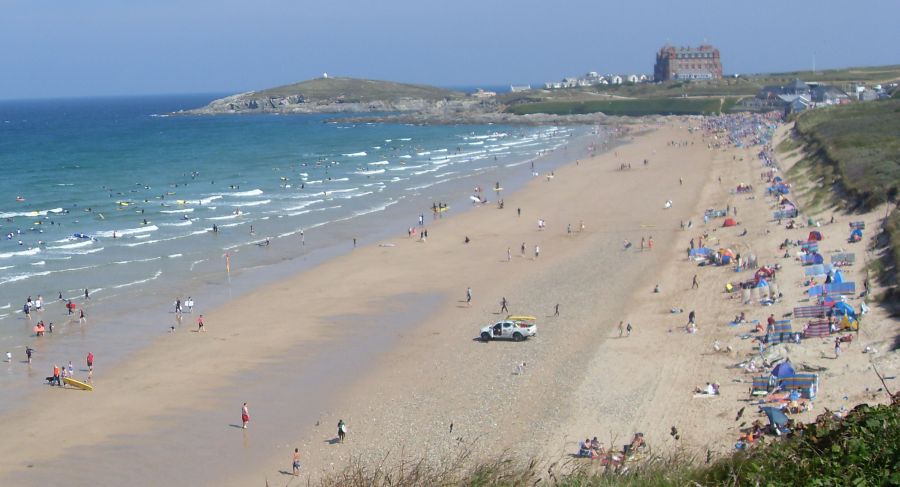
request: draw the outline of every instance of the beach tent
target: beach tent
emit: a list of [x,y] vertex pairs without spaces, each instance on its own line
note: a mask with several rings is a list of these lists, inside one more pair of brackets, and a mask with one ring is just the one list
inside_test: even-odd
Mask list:
[[832,278],[832,283],[843,283],[844,279],[841,271],[840,270],[836,270],[833,275]]
[[723,227],[729,227],[734,226],[738,223],[732,218],[726,218],[723,223]]
[[845,302],[839,302],[834,305],[833,310],[835,315],[839,316],[843,316],[845,315],[855,319],[856,313],[855,309],[852,306]]
[[854,228],[850,234],[849,240],[853,241],[857,241],[861,240],[863,235],[862,230],[858,228]]
[[790,362],[791,361],[786,361],[775,366],[772,371],[772,375],[778,378],[782,378],[789,377],[795,375],[795,371]]
[[783,410],[779,409],[775,407],[768,406],[761,409],[766,415],[769,420],[770,424],[775,427],[783,426],[787,424],[788,419]]
[[813,231],[809,232],[808,239],[806,240],[811,241],[819,241],[823,240],[823,238],[822,234],[818,231]]
[[782,181],[784,179],[779,176],[775,176],[773,179],[773,182],[777,183]]

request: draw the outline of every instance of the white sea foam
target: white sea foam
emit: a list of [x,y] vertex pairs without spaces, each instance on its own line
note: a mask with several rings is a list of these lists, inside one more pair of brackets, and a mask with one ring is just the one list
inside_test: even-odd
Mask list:
[[404,141],[410,141],[413,139],[409,138],[401,138],[397,140]]
[[376,170],[371,170],[357,171],[353,174],[364,175],[373,175],[380,174],[385,172],[385,169],[378,169]]
[[230,204],[230,206],[235,207],[244,207],[264,205],[271,203],[270,199],[265,200],[249,201],[248,202],[236,203]]
[[140,259],[121,261],[117,261],[113,262],[114,264],[125,265],[123,264],[137,263],[155,261],[161,259],[161,257],[154,257],[150,258]]
[[361,152],[349,153],[342,154],[343,156],[348,157],[360,157],[369,155],[366,152],[362,151]]
[[65,210],[61,208],[54,208],[56,209],[21,212],[8,212],[0,213],[0,218],[6,219],[7,218],[13,218],[21,216],[28,217],[46,216],[49,213],[60,213]]
[[190,220],[185,220],[185,221],[174,223],[163,223],[160,225],[165,226],[176,226],[176,227],[192,225],[194,223]]
[[410,159],[414,156],[410,155],[402,155],[398,157],[402,159]]
[[226,215],[214,217],[209,217],[205,219],[207,220],[213,221],[218,220],[225,220],[237,218],[242,215],[234,214],[230,214],[232,215]]
[[42,260],[40,261],[31,263],[31,265],[38,266],[42,266],[46,264],[46,261]]
[[412,165],[397,167],[393,167],[388,169],[388,170],[393,171],[405,171],[407,170],[421,168],[427,166],[424,164],[420,165]]
[[389,163],[389,161],[385,160],[381,160],[383,161],[380,161],[368,163],[368,165],[376,166],[377,165],[388,165]]
[[123,284],[112,286],[113,289],[119,289],[152,281],[158,279],[162,274],[162,270],[157,270],[155,274],[151,277],[144,279]]
[[114,233],[119,237],[139,234],[152,232],[160,229],[155,225],[149,225],[141,227],[133,228],[121,230],[112,230],[95,232],[94,235],[96,237],[112,237]]
[[286,208],[283,211],[289,212],[301,210],[307,207],[324,201],[324,200],[321,199],[306,201],[297,206]]
[[419,175],[438,171],[441,167],[435,167],[430,169],[419,171],[415,171],[411,174],[418,175]]
[[242,197],[257,196],[263,194],[263,191],[260,189],[249,190],[249,191],[230,193],[226,196],[235,197]]
[[[47,247],[47,250],[62,250],[80,248],[86,247],[90,246],[94,244],[94,240],[81,240],[76,243],[72,243],[64,245],[49,247]],[[70,239],[66,239],[66,241],[71,241]]]
[[80,255],[86,255],[96,253],[101,251],[104,250],[104,247],[97,247],[99,248],[95,248],[83,250],[72,250],[64,252],[67,254]]
[[14,257],[23,256],[29,256],[38,254],[41,250],[40,248],[36,247],[31,249],[23,251],[12,252],[0,253],[0,259],[10,258]]
[[194,211],[194,208],[183,208],[185,209],[171,210],[161,210],[160,213],[170,214],[185,213],[189,213]]
[[181,257],[184,255],[180,253],[175,253],[177,254],[173,254],[166,256],[169,258],[176,258]]

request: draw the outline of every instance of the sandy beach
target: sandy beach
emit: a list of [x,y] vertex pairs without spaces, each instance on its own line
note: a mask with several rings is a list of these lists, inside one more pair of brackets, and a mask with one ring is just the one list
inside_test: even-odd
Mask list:
[[[620,146],[593,157],[573,153],[573,162],[504,196],[504,210],[492,204],[434,221],[426,211],[427,242],[402,235],[363,247],[205,313],[206,332],[189,331],[192,325],[163,336],[116,370],[106,370],[91,394],[52,388],[1,420],[16,428],[0,446],[0,485],[160,485],[298,485],[343,468],[352,457],[373,463],[423,457],[438,461],[466,447],[481,457],[506,451],[525,457],[539,455],[549,463],[576,452],[579,439],[596,436],[608,445],[627,443],[634,431],[642,431],[655,451],[678,446],[696,452],[727,453],[740,434],[735,412],[746,405],[749,374],[728,367],[754,353],[751,342],[739,339],[752,325],[727,326],[740,311],[757,320],[790,312],[803,296],[803,269],[777,247],[786,238],[803,240],[809,228],[786,230],[771,220],[772,201],[765,196],[757,147],[709,149],[698,118],[674,118],[634,127]],[[838,361],[832,359],[833,339],[812,339],[788,348],[792,360],[822,367],[820,395],[804,418],[860,402],[884,401],[870,359],[888,376],[897,373],[898,359],[888,344],[897,324],[873,306],[857,338]],[[684,258],[689,241],[705,232],[728,248],[757,254],[760,264],[782,264],[777,281],[784,297],[771,307],[743,304],[723,293],[725,283],[736,279],[731,266],[701,268]],[[480,342],[479,329],[498,320],[503,297],[511,313],[537,316],[538,336],[523,342]],[[823,253],[846,247],[848,216],[838,215],[836,224],[821,226]],[[703,225],[704,208],[737,206],[739,226],[722,228],[720,218]],[[713,380],[723,385],[719,397],[694,398],[693,388]],[[289,475],[292,449],[302,452],[302,477]],[[698,333],[683,332],[688,310],[697,310]],[[337,420],[345,420],[349,431],[345,443],[335,442]],[[861,288],[863,265],[860,261],[846,272]],[[248,402],[250,427],[240,428],[240,407]],[[753,194],[731,194],[741,181],[754,184]],[[633,323],[631,337],[619,338],[619,320]],[[875,229],[878,215],[874,212],[861,218]],[[653,249],[640,249],[641,239],[653,239]],[[732,352],[712,352],[715,340]],[[668,434],[673,425],[682,433],[677,441]],[[698,274],[700,290],[691,289],[692,275]],[[862,261],[864,243],[852,247]],[[797,156],[779,161],[786,170]],[[466,304],[466,288],[472,288],[473,302]],[[880,353],[861,354],[867,344]]]

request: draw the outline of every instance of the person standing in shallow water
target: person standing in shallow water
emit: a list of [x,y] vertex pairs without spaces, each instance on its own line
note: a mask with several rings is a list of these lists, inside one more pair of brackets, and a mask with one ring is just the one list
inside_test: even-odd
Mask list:
[[241,416],[242,422],[242,429],[247,429],[249,421],[250,420],[248,407],[247,402],[243,403]]

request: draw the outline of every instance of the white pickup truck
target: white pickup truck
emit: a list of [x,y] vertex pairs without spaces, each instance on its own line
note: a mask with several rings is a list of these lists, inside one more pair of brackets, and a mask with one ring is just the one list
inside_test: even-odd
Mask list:
[[486,342],[497,339],[511,339],[515,341],[521,341],[531,337],[536,336],[537,331],[536,318],[529,316],[509,316],[506,319],[482,328],[480,335],[481,339]]

